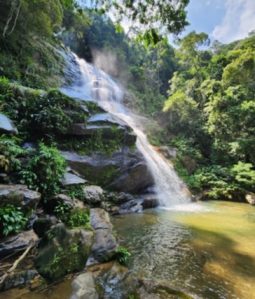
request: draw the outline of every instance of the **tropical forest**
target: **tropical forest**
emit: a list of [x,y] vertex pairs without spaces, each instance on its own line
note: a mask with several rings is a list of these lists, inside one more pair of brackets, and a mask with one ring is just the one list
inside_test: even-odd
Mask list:
[[0,299],[255,299],[255,12],[255,0],[0,0]]

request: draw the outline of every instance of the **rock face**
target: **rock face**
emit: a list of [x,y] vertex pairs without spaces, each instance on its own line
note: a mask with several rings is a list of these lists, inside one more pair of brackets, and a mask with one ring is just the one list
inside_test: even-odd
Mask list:
[[94,279],[91,273],[89,272],[78,275],[72,283],[72,289],[73,291],[70,299],[97,299],[99,298],[98,294],[96,290],[96,287]]
[[113,139],[117,136],[122,136],[121,140],[123,141],[123,145],[131,146],[135,144],[136,140],[136,136],[128,125],[118,118],[108,113],[100,113],[91,116],[87,121],[87,124],[81,123],[74,123],[70,128],[68,134],[75,136],[79,136],[92,137],[100,132],[102,138],[109,138]]
[[3,240],[0,244],[0,258],[2,258],[8,255],[12,254],[21,250],[25,250],[31,243],[35,243],[39,240],[37,236],[32,229],[29,231],[25,231],[18,234],[19,235],[9,237]]
[[64,224],[58,224],[48,231],[48,232],[41,241],[38,248],[39,253],[35,260],[35,264],[38,271],[43,277],[51,281],[53,281],[62,277],[69,273],[82,270],[85,266],[88,257],[90,253],[93,240],[93,232],[84,230],[80,228],[68,230]]
[[92,254],[90,259],[89,264],[100,262],[105,262],[110,260],[114,257],[118,245],[116,239],[113,234],[112,229],[112,225],[110,221],[109,214],[102,209],[97,208],[95,209],[91,209],[90,213],[91,225],[95,231],[95,236],[94,243],[92,247]]
[[30,190],[24,185],[0,185],[0,207],[1,207],[8,204],[12,204],[16,206],[18,206],[25,210],[35,209],[38,204],[41,197],[40,193]]
[[100,154],[96,154],[89,156],[82,156],[72,152],[62,152],[62,154],[71,168],[78,172],[92,183],[108,188],[115,191],[121,191],[131,193],[137,193],[154,184],[153,179],[149,171],[143,158],[139,152],[131,152],[127,149],[120,152],[116,152],[110,156]]
[[17,134],[18,132],[12,121],[6,116],[4,114],[0,113],[0,133],[7,134]]
[[93,186],[94,185],[90,186],[85,186],[83,189],[85,200],[88,204],[95,205],[97,205],[101,203],[101,202],[104,198],[104,192],[102,188],[98,186]]

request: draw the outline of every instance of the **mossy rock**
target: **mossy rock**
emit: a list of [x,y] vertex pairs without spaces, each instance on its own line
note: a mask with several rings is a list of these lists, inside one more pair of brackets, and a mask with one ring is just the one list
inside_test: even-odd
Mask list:
[[58,224],[52,228],[40,242],[38,250],[39,252],[35,260],[35,266],[39,273],[46,279],[50,281],[54,281],[72,272],[80,271],[85,268],[86,262],[90,253],[93,240],[93,232],[85,230],[80,228],[68,230],[64,224]]

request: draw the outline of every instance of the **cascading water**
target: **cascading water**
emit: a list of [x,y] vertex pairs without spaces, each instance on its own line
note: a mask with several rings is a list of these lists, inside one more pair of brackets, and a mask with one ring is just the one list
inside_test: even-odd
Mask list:
[[68,87],[62,88],[63,92],[70,96],[82,99],[96,101],[103,109],[127,123],[134,131],[137,136],[137,147],[143,155],[152,174],[155,182],[155,189],[160,205],[164,207],[170,207],[177,204],[186,203],[190,201],[189,193],[186,186],[179,178],[175,172],[173,166],[160,154],[150,145],[137,120],[137,116],[124,106],[123,102],[124,92],[120,85],[115,82],[111,77],[101,70],[79,58],[73,53],[68,59],[70,67],[69,70],[77,79],[74,84]]

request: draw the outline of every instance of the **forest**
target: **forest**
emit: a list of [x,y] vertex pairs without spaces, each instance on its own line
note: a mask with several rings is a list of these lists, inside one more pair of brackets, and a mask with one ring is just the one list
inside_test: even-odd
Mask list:
[[[39,285],[50,284],[72,273],[83,271],[85,262],[105,263],[114,260],[124,267],[132,265],[133,247],[127,242],[119,242],[113,227],[120,225],[124,228],[116,231],[125,239],[125,225],[115,215],[123,215],[163,206],[158,185],[156,168],[150,167],[150,156],[159,155],[157,163],[171,163],[180,181],[178,189],[188,189],[190,202],[216,201],[246,203],[248,210],[255,204],[255,32],[251,30],[246,38],[227,43],[211,40],[207,33],[199,32],[182,33],[187,25],[187,0],[169,1],[119,1],[103,0],[90,2],[70,0],[0,0],[0,242],[0,259],[4,262],[0,269],[0,291],[27,285],[39,274]],[[159,283],[149,287],[150,283],[131,277],[119,278],[121,272],[114,263],[106,273],[104,269],[92,279],[88,271],[82,283],[96,286],[91,293],[78,294],[79,281],[74,280],[76,292],[72,299],[117,298],[129,299],[156,298],[193,298],[194,290],[168,287]],[[82,59],[94,77],[89,84],[100,87],[100,79],[110,85],[110,91],[120,88],[123,93],[123,106],[128,117],[139,116],[142,122],[137,125],[120,118],[122,112],[115,113],[100,105],[100,101],[91,101],[63,91],[79,87],[84,69],[76,69]],[[215,297],[207,288],[199,293],[200,298],[233,298],[229,297]],[[107,288],[112,276],[117,275],[117,284],[108,295]],[[138,146],[144,133],[148,137],[144,151]],[[254,221],[254,211],[247,213],[250,222]],[[27,270],[21,273],[18,264],[24,263]],[[10,241],[13,236],[22,236],[18,242]],[[231,248],[232,260],[239,254]],[[158,167],[162,181],[165,173]],[[249,295],[234,293],[242,299]],[[20,248],[25,252],[19,261]],[[18,260],[16,267],[6,270]],[[128,19],[130,23],[127,31],[125,24]],[[27,298],[37,298],[31,293]],[[214,257],[220,263],[222,257]],[[23,237],[28,232],[33,236]],[[204,235],[201,228],[198,234]]]

